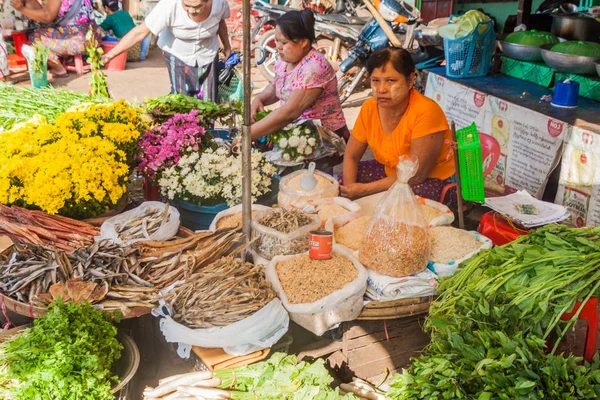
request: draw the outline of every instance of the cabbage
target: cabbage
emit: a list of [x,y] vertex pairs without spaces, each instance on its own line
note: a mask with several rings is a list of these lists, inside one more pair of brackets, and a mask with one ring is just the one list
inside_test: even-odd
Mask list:
[[[472,33],[479,23],[490,21],[491,18],[487,15],[477,10],[470,10],[461,16],[452,18],[452,22],[447,25],[442,27],[438,30],[441,37],[448,39],[458,39],[466,36]],[[485,34],[491,25],[484,25],[478,27],[478,32],[481,34]]]

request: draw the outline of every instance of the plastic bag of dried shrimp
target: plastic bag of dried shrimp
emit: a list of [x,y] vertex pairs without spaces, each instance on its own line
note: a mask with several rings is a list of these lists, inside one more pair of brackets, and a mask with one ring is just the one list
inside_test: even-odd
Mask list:
[[300,181],[308,171],[306,168],[292,173],[282,178],[280,182],[278,197],[278,206],[288,209],[292,207],[299,208],[303,208],[309,200],[333,197],[338,196],[339,192],[339,182],[332,176],[320,171],[315,171],[314,176],[317,181],[317,185],[313,190],[307,191],[300,186]]
[[260,256],[270,260],[277,256],[299,254],[308,250],[310,232],[319,229],[321,225],[321,221],[318,215],[312,215],[296,210],[273,209],[267,211],[257,212],[253,218],[252,223],[252,237],[253,241],[251,247]]
[[[216,231],[217,229],[237,227],[241,229],[242,225],[242,205],[240,204],[227,209],[220,212],[216,215],[209,228],[210,231]],[[253,204],[251,208],[253,217],[259,211],[266,211],[271,209],[270,207],[258,204]]]
[[430,245],[429,243],[428,226],[423,213],[408,183],[418,170],[418,159],[401,156],[397,168],[397,180],[384,196],[371,221],[359,250],[359,259],[364,266],[378,273],[394,277],[400,277],[409,276],[423,271],[427,266]]
[[358,260],[349,250],[342,246],[334,245],[331,260],[313,260],[305,253],[300,255],[275,257],[265,269],[265,277],[271,284],[289,313],[292,320],[306,329],[319,336],[323,335],[326,331],[336,328],[341,322],[355,320],[360,314],[364,305],[363,297],[367,288],[368,273]]

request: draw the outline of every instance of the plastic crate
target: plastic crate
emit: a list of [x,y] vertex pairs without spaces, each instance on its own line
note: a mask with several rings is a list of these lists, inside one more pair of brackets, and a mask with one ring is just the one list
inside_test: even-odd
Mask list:
[[473,124],[457,131],[458,152],[461,183],[461,189],[462,196],[465,200],[482,203],[485,201],[483,167],[482,152],[479,134],[475,122]]
[[[496,43],[496,38],[493,23],[491,20],[478,24],[471,34],[459,39],[444,39],[444,50],[446,61],[446,76],[454,78],[464,78],[485,76],[490,71],[492,58]],[[452,16],[450,22],[450,24],[452,20],[456,16]]]

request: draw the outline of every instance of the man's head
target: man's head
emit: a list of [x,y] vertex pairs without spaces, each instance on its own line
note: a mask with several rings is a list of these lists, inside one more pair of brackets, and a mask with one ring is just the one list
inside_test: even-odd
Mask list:
[[119,10],[119,4],[118,0],[102,0],[102,2],[104,9],[107,14],[111,14]]

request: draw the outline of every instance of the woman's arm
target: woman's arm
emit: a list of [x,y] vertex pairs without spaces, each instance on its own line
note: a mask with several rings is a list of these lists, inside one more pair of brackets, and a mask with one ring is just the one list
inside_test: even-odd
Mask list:
[[228,59],[231,54],[231,47],[230,40],[228,34],[228,28],[225,20],[221,20],[219,24],[218,30],[217,33],[223,45],[225,59]]
[[352,199],[358,198],[378,193],[387,190],[395,181],[395,177],[389,177],[370,183],[356,183],[357,179],[358,165],[368,146],[367,143],[363,143],[353,137],[351,137],[348,143],[344,154],[343,173],[343,184],[341,187],[341,196]]
[[276,103],[278,100],[276,96],[275,86],[273,84],[269,84],[261,93],[254,97],[252,101],[251,108],[251,117],[252,123],[256,123],[256,115],[259,111],[263,111],[266,106]]
[[419,184],[426,180],[436,164],[443,144],[443,138],[444,132],[439,132],[411,140],[410,145],[410,156],[416,156],[419,161],[419,166],[415,176],[409,180],[409,184]]
[[144,40],[151,32],[143,21],[141,24],[134,28],[123,37],[114,48],[102,57],[102,62],[107,63],[115,57],[124,52],[128,50],[136,44]]
[[280,130],[295,120],[303,114],[305,110],[313,104],[321,94],[323,90],[322,88],[315,88],[313,89],[306,89],[294,90],[285,104],[281,107],[271,113],[263,119],[252,125],[251,130],[252,139],[255,140]]
[[12,0],[11,5],[13,8],[29,19],[41,23],[52,23],[57,18],[62,0],[49,0],[43,8],[30,3],[25,0]]

